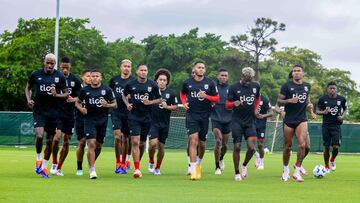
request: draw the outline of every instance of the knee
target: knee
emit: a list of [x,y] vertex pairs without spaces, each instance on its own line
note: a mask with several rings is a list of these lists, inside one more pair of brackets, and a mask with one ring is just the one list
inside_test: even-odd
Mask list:
[[234,148],[234,152],[239,153],[240,153],[241,147],[241,145],[235,145]]
[[85,146],[85,141],[82,140],[78,142],[78,148],[84,148]]
[[339,146],[338,145],[334,145],[333,148],[333,150],[338,150],[339,148]]
[[306,147],[306,143],[299,143],[298,146],[300,149],[305,149]]
[[138,140],[132,140],[132,142],[131,142],[133,147],[139,147],[140,143],[140,141]]
[[47,138],[46,141],[46,145],[52,145],[52,140],[49,138]]
[[264,143],[260,142],[258,144],[258,148],[263,148],[264,147]]
[[217,146],[221,146],[222,144],[222,138],[220,137],[216,137],[216,144]]

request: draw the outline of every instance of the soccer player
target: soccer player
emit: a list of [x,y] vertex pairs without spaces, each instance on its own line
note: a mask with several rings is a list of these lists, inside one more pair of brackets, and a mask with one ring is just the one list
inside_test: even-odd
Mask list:
[[[29,77],[25,90],[26,97],[28,106],[33,109],[33,116],[35,132],[36,162],[36,167],[35,169],[37,174],[41,174],[44,178],[48,178],[47,164],[51,154],[52,142],[53,136],[54,138],[57,122],[58,108],[57,103],[60,98],[68,98],[68,91],[64,75],[55,69],[56,59],[55,55],[50,53],[45,56],[44,67],[32,73]],[[44,151],[44,158],[43,160],[41,154],[43,142],[44,132],[46,132],[46,147]],[[32,98],[32,90],[34,86],[36,93],[34,100]]]
[[152,105],[159,104],[161,101],[161,97],[159,89],[155,82],[147,78],[148,72],[148,68],[145,64],[140,64],[137,68],[136,75],[137,73],[137,78],[127,83],[123,92],[123,100],[129,111],[128,120],[130,131],[132,150],[133,157],[135,170],[134,171],[133,178],[139,178],[143,176],[140,170],[140,161],[144,152],[145,148],[145,144],[150,127]]
[[[180,93],[181,102],[184,106],[186,110],[186,127],[187,133],[189,137],[189,149],[191,173],[190,179],[192,180],[201,179],[201,162],[205,152],[206,137],[208,130],[209,119],[211,111],[212,106],[212,102],[217,103],[220,99],[216,88],[216,84],[212,80],[205,76],[205,64],[200,61],[194,63],[194,77],[190,77],[190,78],[183,82],[182,89]],[[198,148],[198,158],[196,156]]]
[[[341,126],[347,111],[346,100],[345,98],[337,94],[337,86],[335,82],[329,82],[327,86],[327,95],[322,96],[318,102],[316,114],[323,115],[322,134],[323,138],[324,150],[323,154],[324,158],[325,166],[328,172],[330,172],[329,159],[330,158],[330,162],[331,168],[334,172],[336,170],[336,166],[335,159],[338,153],[341,142]],[[330,155],[330,146],[332,146],[332,153],[331,158]]]
[[[109,86],[113,91],[117,100],[118,108],[112,110],[111,114],[113,131],[114,131],[114,146],[116,161],[115,173],[126,174],[126,169],[127,164],[126,164],[128,141],[129,137],[128,116],[128,111],[126,106],[122,99],[122,94],[126,84],[135,78],[131,74],[131,68],[132,62],[127,59],[123,59],[120,64],[120,74],[112,77],[109,83]],[[120,154],[122,154],[122,160],[120,160]],[[128,162],[129,166],[130,166],[129,160]]]
[[[95,166],[95,162],[101,151],[101,148],[105,138],[108,119],[108,113],[109,108],[117,108],[117,105],[114,93],[109,87],[102,84],[102,75],[100,71],[96,70],[92,70],[90,74],[91,80],[91,85],[84,87],[80,92],[79,98],[76,103],[76,106],[83,115],[84,113],[84,130],[86,138],[88,149],[87,155],[89,164],[90,179],[96,179],[97,177]],[[83,103],[84,107],[80,104]]]
[[266,128],[267,118],[271,117],[273,115],[273,111],[272,110],[271,105],[267,97],[261,95],[260,100],[260,104],[258,110],[258,116],[255,121],[256,130],[257,136],[257,141],[258,145],[259,155],[256,159],[255,166],[258,170],[263,170],[264,168],[264,144]]
[[[243,68],[242,73],[241,80],[234,84],[229,87],[228,96],[226,103],[226,108],[233,108],[231,128],[234,146],[233,157],[234,166],[235,172],[235,181],[240,181],[247,176],[247,165],[253,155],[255,151],[255,145],[257,138],[256,130],[255,125],[255,118],[258,114],[257,110],[260,102],[260,86],[257,82],[253,82],[252,79],[255,74],[254,70],[250,67],[245,67],[247,68]],[[240,158],[241,143],[243,136],[247,143],[247,149],[246,156],[242,165],[242,171],[241,176],[239,168]]]
[[[77,76],[70,72],[71,66],[70,60],[68,57],[64,57],[61,59],[60,68],[61,72],[64,74],[68,87],[69,97],[66,99],[64,98],[58,101],[59,109],[59,116],[56,133],[53,140],[52,147],[53,164],[49,174],[60,176],[64,176],[61,170],[63,164],[66,158],[69,151],[69,147],[74,128],[74,122],[75,124],[74,115],[75,106],[74,104],[79,94],[81,87],[81,81]],[[57,162],[57,156],[59,148],[59,141],[61,136],[61,132],[63,133],[63,137],[62,148],[60,154],[59,162]]]
[[[84,115],[77,109],[76,108],[75,115],[75,126],[77,137],[78,142],[76,154],[77,160],[77,170],[76,175],[78,176],[82,176],[83,174],[82,166],[84,153],[86,142],[84,128]],[[82,82],[82,87],[87,87],[85,86],[91,85],[91,76],[90,78],[91,70],[87,69],[83,71],[82,75],[82,79],[83,83]],[[83,105],[83,104],[84,103],[80,104]]]
[[311,87],[309,83],[303,82],[304,71],[303,67],[299,65],[295,65],[292,70],[292,80],[289,81],[282,85],[280,93],[277,102],[279,106],[285,106],[284,129],[284,140],[283,163],[283,173],[281,179],[286,182],[290,177],[290,172],[288,164],[289,164],[290,154],[292,143],[292,139],[294,135],[297,137],[298,145],[297,160],[295,164],[295,168],[294,173],[292,177],[297,182],[303,182],[304,180],[301,175],[301,168],[305,153],[308,128],[307,121],[306,110],[310,111],[313,118],[316,118],[316,115],[312,112],[312,108],[308,108],[310,89]]
[[[160,169],[162,161],[164,157],[165,142],[168,136],[169,130],[171,111],[175,111],[178,107],[178,101],[174,91],[169,88],[168,87],[171,77],[170,72],[166,69],[159,69],[155,74],[154,81],[156,81],[161,93],[161,104],[152,106],[151,121],[151,126],[149,132],[149,138],[150,142],[149,149],[149,172],[153,173],[157,176],[161,174]],[[157,160],[155,170],[154,167],[154,158],[156,147],[158,147]]]
[[221,175],[225,167],[225,163],[224,163],[223,159],[227,150],[227,146],[229,134],[231,130],[230,126],[231,122],[232,111],[226,108],[225,104],[226,102],[229,87],[228,80],[228,71],[221,67],[218,71],[217,80],[216,84],[218,91],[220,99],[219,103],[216,103],[213,107],[211,112],[211,116],[212,130],[215,137],[215,146],[214,150],[215,164],[215,175]]

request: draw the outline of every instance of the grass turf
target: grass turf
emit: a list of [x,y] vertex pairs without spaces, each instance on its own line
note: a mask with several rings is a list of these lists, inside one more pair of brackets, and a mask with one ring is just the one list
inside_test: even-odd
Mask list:
[[[233,175],[232,153],[230,152],[225,156],[226,168],[221,176],[214,175],[213,152],[207,152],[202,163],[203,175],[202,179],[198,181],[191,181],[185,174],[187,167],[187,159],[184,151],[167,151],[161,170],[162,175],[157,177],[147,173],[147,163],[148,159],[145,154],[141,166],[143,176],[140,180],[132,178],[132,171],[127,175],[117,175],[113,173],[115,162],[113,148],[104,148],[96,164],[97,173],[99,178],[95,180],[90,180],[86,164],[84,163],[85,175],[81,177],[75,176],[76,167],[75,148],[72,147],[63,168],[64,177],[58,177],[54,176],[48,179],[44,179],[35,174],[34,168],[35,160],[35,151],[32,147],[24,149],[9,147],[0,147],[0,202],[111,202],[208,202],[329,202],[358,202],[360,198],[360,169],[359,155],[347,155],[339,154],[337,161],[337,171],[329,174],[324,179],[317,179],[311,176],[312,169],[316,164],[323,163],[321,155],[310,153],[303,164],[310,174],[305,178],[305,183],[297,183],[292,180],[286,183],[279,181],[282,170],[282,154],[278,153],[265,155],[265,171],[257,171],[253,166],[253,159],[248,166],[248,176],[246,180],[239,182],[233,180]],[[295,155],[293,153],[290,163],[294,163]],[[241,152],[241,161],[244,157],[244,152]]]

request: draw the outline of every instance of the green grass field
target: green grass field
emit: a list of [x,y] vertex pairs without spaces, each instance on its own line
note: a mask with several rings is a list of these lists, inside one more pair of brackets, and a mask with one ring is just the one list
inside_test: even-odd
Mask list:
[[[48,179],[44,179],[34,173],[35,152],[34,148],[21,149],[12,147],[0,147],[0,202],[116,202],[244,202],[360,202],[360,169],[359,155],[339,155],[337,161],[337,171],[329,174],[324,179],[317,179],[310,175],[305,178],[305,183],[297,183],[291,180],[285,183],[280,181],[282,166],[280,153],[265,155],[265,171],[255,171],[252,160],[248,167],[248,179],[237,183],[233,179],[233,167],[231,153],[226,154],[226,169],[222,176],[214,176],[213,152],[207,152],[202,165],[203,173],[202,179],[198,181],[190,181],[185,174],[187,167],[187,159],[184,151],[168,151],[161,169],[162,175],[158,177],[146,173],[148,159],[145,154],[141,165],[143,176],[140,180],[132,178],[132,173],[127,175],[117,175],[113,172],[115,159],[111,148],[104,148],[96,164],[96,168],[99,179],[90,180],[88,175],[87,166],[83,177],[75,176],[76,165],[75,148],[72,147],[68,157],[63,167],[64,177],[52,177]],[[312,174],[312,168],[317,164],[322,162],[322,156],[317,154],[310,154],[305,161],[304,166]],[[290,162],[293,163],[295,158],[294,154]],[[241,160],[245,157],[242,152]]]

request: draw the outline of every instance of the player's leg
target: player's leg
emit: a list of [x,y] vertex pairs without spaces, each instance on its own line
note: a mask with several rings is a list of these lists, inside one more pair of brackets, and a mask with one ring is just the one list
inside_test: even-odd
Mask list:
[[131,160],[130,162],[131,158],[132,146],[131,142],[131,138],[129,134],[128,135],[126,138],[127,140],[127,146],[126,151],[127,149],[126,160],[126,170],[129,170],[131,167]]
[[265,156],[264,147],[264,139],[259,139],[259,137],[257,141],[259,153],[259,164],[257,168],[259,170],[263,170],[264,168],[264,154]]
[[52,148],[52,168],[51,166],[50,174],[55,175],[57,173],[57,169],[58,159],[57,159],[59,148],[59,144],[61,136],[62,121],[59,120],[58,123],[55,135],[53,139]]
[[224,157],[227,151],[228,145],[229,134],[227,133],[228,134],[223,133],[222,145],[221,150],[220,158],[219,162],[220,168],[223,172],[225,168],[225,164]]
[[162,174],[160,173],[160,169],[165,153],[165,146],[166,140],[168,136],[169,130],[169,126],[168,126],[164,128],[161,128],[159,131],[158,141],[158,145],[157,160],[154,174],[158,176],[158,175]]
[[295,166],[295,170],[293,176],[294,180],[295,180],[298,182],[303,182],[304,180],[301,176],[301,168],[303,160],[305,154],[306,140],[307,133],[308,131],[307,122],[302,122],[296,127],[295,132],[295,134],[297,138],[298,142],[297,160],[296,161]]
[[[242,176],[243,178],[247,177],[247,165],[253,156],[253,155],[255,152],[255,144],[257,140],[257,137],[253,135],[254,136],[248,136],[251,134],[248,134],[249,130],[248,128],[245,132],[247,133],[245,134],[247,138],[246,140],[247,146],[247,150],[246,155],[244,161],[242,165]],[[255,133],[254,131],[253,133]]]
[[208,130],[209,120],[208,118],[204,118],[202,119],[197,121],[200,130],[198,134],[199,139],[198,144],[198,149],[197,153],[198,153],[196,169],[196,175],[197,179],[200,179],[202,174],[201,169],[201,163],[205,153],[206,147],[206,138]]
[[189,135],[189,150],[190,162],[191,176],[191,180],[196,180],[196,174],[197,156],[197,148],[199,140],[199,136],[198,132],[195,132]]
[[90,137],[86,140],[88,148],[87,157],[88,157],[89,167],[90,179],[96,179],[97,177],[97,175],[95,169],[95,156],[96,140],[95,135],[91,136],[88,136]]
[[[127,164],[126,159],[127,155],[128,141],[129,130],[127,124],[128,126],[126,119],[121,119],[121,154],[121,170],[122,174],[126,174],[127,166],[126,168]],[[129,168],[130,166],[130,161],[129,163]]]
[[131,140],[131,145],[132,153],[134,164],[134,172],[133,176],[134,178],[138,178],[142,177],[142,175],[140,169],[140,140],[141,124],[138,122],[134,120],[129,120],[129,124]]
[[283,130],[284,136],[284,140],[283,159],[283,169],[282,180],[287,182],[290,176],[289,162],[292,144],[293,134],[294,136],[295,130],[290,126],[289,125],[291,124],[288,124],[284,123]]
[[215,174],[217,175],[221,175],[220,162],[221,151],[223,142],[222,137],[223,137],[221,132],[219,128],[215,127],[214,121],[212,121],[213,128],[213,132],[215,139],[214,155],[215,163]]
[[153,124],[154,125],[151,125],[149,133],[149,151],[148,149],[149,157],[149,167],[148,169],[149,173],[153,174],[155,169],[154,162],[154,158],[156,150],[156,148],[158,144],[158,140],[159,128]]
[[332,147],[332,153],[330,159],[330,163],[332,171],[334,171],[336,170],[336,166],[335,159],[337,157],[339,150],[341,142],[341,128],[338,124],[337,126],[332,127],[332,137],[331,141]]
[[114,138],[114,149],[116,161],[115,173],[119,173],[120,172],[121,164],[120,153],[121,155],[121,133],[120,129],[115,129],[113,130]]
[[82,167],[83,159],[86,143],[85,137],[84,137],[80,139],[78,139],[77,152],[76,150],[77,164],[77,170],[76,175],[81,176],[83,175]]
[[240,163],[240,155],[242,138],[244,134],[243,130],[240,126],[239,122],[233,121],[231,124],[231,128],[234,146],[233,153],[233,159],[235,174],[235,181],[241,181],[242,179],[241,174],[240,176],[240,171],[239,167]]
[[63,176],[64,175],[61,170],[62,166],[63,165],[65,160],[67,156],[69,151],[69,147],[71,140],[71,134],[64,134],[63,137],[62,150],[61,148],[59,160],[57,168],[57,173],[55,173],[59,176]]
[[148,134],[150,129],[151,123],[149,122],[144,122],[146,123],[141,123],[140,140],[140,160],[141,160],[145,151],[146,143]]

